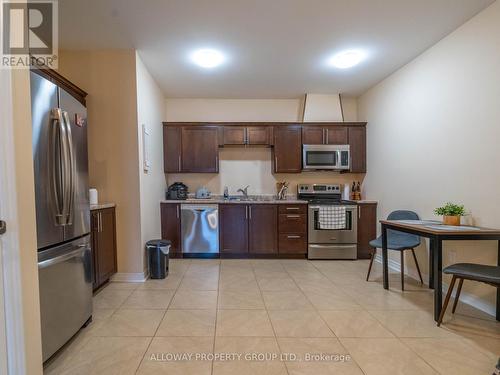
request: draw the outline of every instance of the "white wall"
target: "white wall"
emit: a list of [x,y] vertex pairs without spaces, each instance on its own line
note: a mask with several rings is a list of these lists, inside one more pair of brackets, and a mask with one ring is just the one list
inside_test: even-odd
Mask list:
[[[360,121],[368,121],[368,171],[364,184],[366,196],[380,201],[378,217],[386,217],[391,210],[405,208],[414,210],[425,218],[434,218],[433,209],[447,201],[462,202],[471,213],[467,221],[484,226],[500,228],[500,217],[498,210],[500,203],[500,152],[498,144],[500,133],[500,2],[496,2],[413,61],[362,95],[358,101]],[[445,243],[444,265],[457,261],[468,261],[496,265],[497,243],[490,242]],[[479,306],[493,313],[495,288],[465,282],[464,291],[472,294]],[[419,256],[423,265],[427,263],[426,252],[420,249]],[[413,267],[412,259],[404,263]],[[453,257],[452,249],[456,251],[456,260]]]
[[[250,148],[237,147],[233,148],[227,147],[220,150],[219,155],[219,174],[167,174],[168,185],[178,180],[187,184],[191,192],[195,192],[198,187],[204,186],[216,194],[222,194],[224,186],[228,186],[231,194],[235,194],[238,188],[250,185],[249,194],[276,194],[276,181],[286,180],[290,182],[290,193],[295,195],[297,183],[319,182],[330,183],[350,183],[363,180],[364,174],[340,174],[324,172],[310,172],[298,174],[272,174],[271,149],[254,147]],[[166,121],[177,122],[244,121],[267,122],[301,122],[303,99],[166,99]],[[347,98],[346,102],[347,114],[346,121],[356,121],[355,100]]]
[[[140,202],[141,230],[141,244],[144,245],[148,240],[161,238],[160,208],[159,201],[165,197],[166,181],[163,166],[163,144],[162,121],[164,121],[165,115],[164,97],[162,92],[144,65],[138,53],[136,54],[137,100],[137,125],[139,145]],[[146,173],[143,167],[144,155],[143,150],[142,127],[143,123],[147,127],[149,134],[148,149],[149,147],[150,168]],[[144,269],[147,269],[147,262],[144,262]]]
[[139,142],[137,116],[137,96],[136,55],[134,50],[118,50],[70,51],[59,51],[59,72],[75,84],[87,92],[89,163],[89,185],[98,189],[100,202],[116,202],[117,256],[119,273],[143,273],[143,246],[141,238],[140,179]]

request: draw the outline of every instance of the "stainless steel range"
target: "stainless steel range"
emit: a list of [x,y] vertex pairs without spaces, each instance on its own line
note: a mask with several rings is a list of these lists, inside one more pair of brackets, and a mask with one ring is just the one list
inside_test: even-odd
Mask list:
[[298,198],[309,201],[308,210],[308,259],[357,259],[357,228],[358,208],[355,202],[349,201],[345,201],[341,199],[341,185],[315,184],[302,184],[298,186]]

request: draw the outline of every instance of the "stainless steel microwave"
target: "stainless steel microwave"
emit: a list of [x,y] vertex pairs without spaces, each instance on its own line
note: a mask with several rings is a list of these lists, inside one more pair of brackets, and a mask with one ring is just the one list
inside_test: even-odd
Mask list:
[[337,170],[341,171],[350,169],[350,145],[307,145],[306,143],[303,147],[303,170]]

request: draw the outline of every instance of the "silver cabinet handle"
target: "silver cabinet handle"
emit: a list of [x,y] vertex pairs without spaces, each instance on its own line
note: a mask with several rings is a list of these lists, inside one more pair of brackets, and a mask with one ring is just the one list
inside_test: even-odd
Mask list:
[[358,219],[362,218],[361,217],[361,206],[358,206]]
[[302,237],[298,235],[287,235],[287,238],[290,239],[299,239]]
[[325,144],[329,144],[329,140],[328,139],[329,135],[329,131],[327,127],[325,130],[326,135],[325,138]]
[[249,206],[249,218],[251,221],[252,217],[252,208],[253,207]]
[[278,169],[278,159],[276,155],[275,157],[275,171],[279,170]]
[[102,212],[99,212],[99,232],[102,232]]
[[248,146],[249,141],[248,134],[248,130],[245,126],[244,131],[244,144],[247,144]]
[[248,220],[248,206],[245,206],[245,219]]
[[178,220],[180,215],[179,210],[179,205],[176,205],[176,216]]
[[286,210],[299,210],[299,208],[297,207],[286,207]]
[[287,218],[300,218],[300,215],[291,215],[289,214],[288,213]]
[[180,173],[181,169],[181,155],[179,155],[178,158],[178,170]]

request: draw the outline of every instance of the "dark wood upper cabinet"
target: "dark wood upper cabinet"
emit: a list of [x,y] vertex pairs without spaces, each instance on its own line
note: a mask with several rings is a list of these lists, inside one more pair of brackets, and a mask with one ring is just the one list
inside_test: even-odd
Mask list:
[[279,125],[274,127],[274,147],[273,151],[274,173],[300,173],[302,170],[302,130],[301,126],[295,126]]
[[358,205],[358,246],[357,255],[358,259],[369,259],[373,250],[373,248],[369,244],[369,242],[376,238],[377,234],[376,232],[377,218],[377,203],[363,203]]
[[322,127],[308,126],[304,126],[302,129],[302,143],[304,144],[321,145],[325,143],[325,135],[324,128]]
[[348,144],[348,128],[346,127],[336,126],[332,126],[325,129],[326,134],[325,135],[326,142],[327,144],[338,145],[344,145]]
[[324,144],[348,144],[348,128],[344,126],[311,126],[305,125],[302,130],[302,143],[305,144],[321,145]]
[[277,206],[270,204],[256,204],[248,206],[249,218],[249,252],[253,254],[278,254],[278,239],[277,216]]
[[366,128],[363,126],[357,126],[353,127],[349,127],[348,134],[350,148],[351,160],[351,172],[356,173],[365,173],[367,168],[366,167]]
[[273,173],[302,173],[302,144],[329,144],[334,145],[349,144],[351,156],[351,173],[366,173],[366,123],[348,122],[292,124],[288,123],[262,123],[238,122],[235,123],[164,123],[164,169],[166,173],[218,173],[219,169],[218,150],[220,146],[243,145],[272,146],[273,166]]
[[257,126],[255,127],[247,127],[246,130],[247,134],[246,141],[247,139],[247,144],[252,145],[270,145],[271,136],[271,132],[272,128],[268,126]]
[[171,245],[170,252],[172,257],[180,256],[181,252],[181,236],[180,205],[173,203],[161,203],[161,233],[162,239],[169,240],[171,241]]
[[187,126],[182,128],[181,133],[182,142],[181,143],[181,168],[182,172],[218,173],[218,126]]
[[222,143],[224,145],[270,145],[271,135],[271,127],[263,125],[246,127],[242,126],[223,126],[222,129],[223,138]]
[[111,276],[117,272],[116,227],[115,208],[104,208],[106,209],[94,210],[91,213],[91,235],[93,258],[93,290],[97,289],[109,280]]
[[171,127],[163,126],[163,136],[164,158],[164,171],[167,173],[172,173],[181,172],[181,127]]
[[219,204],[219,218],[220,226],[219,230],[220,242],[220,252],[223,254],[244,254],[248,253],[248,206],[243,204]]
[[223,132],[223,145],[244,145],[246,142],[246,128],[237,126],[224,126],[222,130]]

